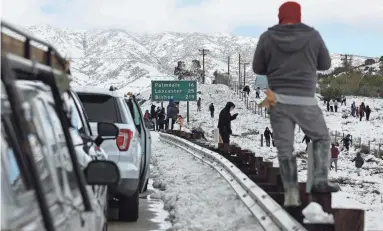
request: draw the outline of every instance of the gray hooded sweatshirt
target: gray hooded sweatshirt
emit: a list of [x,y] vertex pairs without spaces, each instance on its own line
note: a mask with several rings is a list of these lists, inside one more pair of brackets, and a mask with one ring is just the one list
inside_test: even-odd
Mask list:
[[331,58],[324,42],[318,31],[302,23],[296,24],[279,24],[272,27],[262,34],[260,38],[254,56],[253,65],[253,71],[257,74],[267,76],[270,89],[275,92],[282,95],[293,96],[314,97],[316,91],[317,77],[316,70],[328,70],[331,66]]

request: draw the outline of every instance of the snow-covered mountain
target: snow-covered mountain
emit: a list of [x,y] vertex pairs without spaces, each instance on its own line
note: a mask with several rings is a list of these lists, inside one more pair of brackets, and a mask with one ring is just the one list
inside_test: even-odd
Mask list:
[[[185,61],[186,65],[191,65],[193,59],[198,59],[202,62],[200,49],[204,48],[210,50],[205,57],[205,66],[208,83],[212,78],[212,74],[216,70],[227,73],[227,60],[230,55],[230,74],[234,79],[238,79],[238,54],[241,53],[241,61],[251,63],[254,50],[257,44],[258,38],[244,37],[225,34],[179,33],[174,32],[140,35],[117,29],[95,29],[89,30],[61,29],[46,25],[40,25],[26,28],[29,33],[54,45],[64,55],[72,59],[71,67],[75,77],[75,84],[82,85],[107,87],[114,85],[121,89],[137,92],[141,92],[150,88],[150,81],[157,79],[174,79],[173,71],[178,61]],[[332,69],[342,64],[340,55],[333,54]],[[366,58],[354,58],[353,65],[361,65]],[[246,73],[248,77],[254,76],[251,70],[251,65],[247,65]],[[243,74],[243,64],[240,70]]]

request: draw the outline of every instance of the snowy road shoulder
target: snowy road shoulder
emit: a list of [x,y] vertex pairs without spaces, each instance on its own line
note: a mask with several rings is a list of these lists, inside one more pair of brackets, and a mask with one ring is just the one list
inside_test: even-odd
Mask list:
[[179,148],[159,141],[157,133],[152,133],[152,166],[153,164],[152,176],[154,180],[154,185],[163,189],[151,197],[160,197],[164,202],[165,209],[170,211],[170,220],[173,225],[172,230],[220,230],[235,231],[256,230],[258,225],[257,222],[234,191],[220,175],[220,174],[201,162],[195,159],[189,154]]

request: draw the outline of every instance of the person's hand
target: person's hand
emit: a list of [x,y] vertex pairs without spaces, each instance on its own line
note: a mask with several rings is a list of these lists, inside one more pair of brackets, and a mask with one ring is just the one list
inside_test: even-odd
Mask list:
[[237,117],[238,115],[238,113],[236,113],[232,116]]

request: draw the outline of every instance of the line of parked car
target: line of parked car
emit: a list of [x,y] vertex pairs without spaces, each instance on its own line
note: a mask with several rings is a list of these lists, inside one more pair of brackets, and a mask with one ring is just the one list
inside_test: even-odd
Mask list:
[[71,76],[68,62],[51,45],[32,37],[5,22],[1,22],[2,51],[1,56],[1,209],[1,230],[73,230],[106,231],[108,227],[108,207],[118,207],[120,221],[137,221],[139,214],[139,194],[146,191],[150,173],[149,165],[151,156],[151,138],[149,129],[145,125],[143,115],[134,95],[125,95],[118,92],[112,87],[108,89],[74,88],[70,86]]

